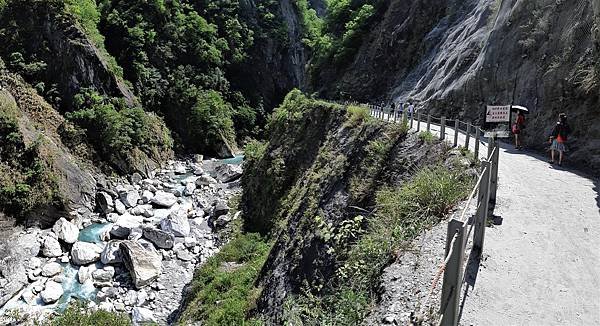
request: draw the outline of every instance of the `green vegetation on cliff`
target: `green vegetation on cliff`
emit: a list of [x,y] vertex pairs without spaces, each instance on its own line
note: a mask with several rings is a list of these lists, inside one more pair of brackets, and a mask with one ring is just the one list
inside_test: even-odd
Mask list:
[[[124,172],[133,172],[131,168],[135,166],[136,152],[145,153],[158,161],[161,158],[168,159],[170,151],[173,145],[169,130],[165,127],[161,119],[155,115],[147,113],[139,107],[128,107],[122,99],[106,97],[91,89],[85,89],[75,97],[74,105],[75,111],[66,114],[67,118],[86,132],[88,141],[93,145],[103,159],[119,171]],[[69,138],[78,130],[65,130],[63,137]]]
[[40,139],[28,146],[24,142],[18,123],[19,112],[14,99],[7,91],[0,89],[0,211],[16,217],[21,218],[36,208],[52,205],[61,206],[56,181],[53,175],[49,170],[45,161],[40,158],[39,153]]
[[[102,0],[100,5],[102,9],[101,30],[107,37],[106,44],[108,49],[123,67],[125,78],[131,82],[146,108],[162,115],[181,143],[190,151],[226,156],[237,140],[257,135],[257,118],[263,113],[260,102],[246,100],[246,95],[239,91],[237,85],[249,82],[250,78],[238,74],[233,81],[230,74],[250,59],[250,51],[256,37],[269,37],[280,32],[276,22],[271,28],[245,20],[239,1],[221,1],[217,4],[211,1],[118,1]],[[277,20],[277,1],[262,2],[257,8],[261,16],[268,20]]]

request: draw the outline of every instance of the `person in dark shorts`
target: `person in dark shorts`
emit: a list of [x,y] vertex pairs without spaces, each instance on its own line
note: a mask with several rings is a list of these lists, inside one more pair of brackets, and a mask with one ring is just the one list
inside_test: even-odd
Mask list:
[[550,164],[555,164],[555,152],[559,152],[559,158],[558,165],[562,166],[564,154],[567,150],[565,143],[568,139],[569,134],[571,133],[571,129],[567,122],[567,116],[564,112],[559,115],[559,120],[553,129],[550,137],[551,147],[551,159]]
[[515,149],[519,150],[523,149],[522,142],[523,135],[522,133],[525,126],[525,116],[522,111],[519,110],[515,121],[512,128],[512,131],[514,135],[515,139]]

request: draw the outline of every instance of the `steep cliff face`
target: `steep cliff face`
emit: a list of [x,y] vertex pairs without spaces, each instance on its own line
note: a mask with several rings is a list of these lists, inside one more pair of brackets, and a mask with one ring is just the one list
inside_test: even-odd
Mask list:
[[[51,225],[58,217],[80,208],[93,209],[96,182],[90,162],[86,162],[73,155],[62,142],[58,130],[66,122],[35,90],[16,75],[0,71],[0,114],[5,118],[15,119],[17,125],[11,136],[7,135],[0,136],[0,144],[5,150],[10,139],[21,139],[23,148],[15,151],[3,151],[3,157],[0,163],[0,168],[3,172],[0,182],[0,191],[4,197],[9,189],[16,188],[17,190],[9,202],[3,201],[0,205],[0,210],[8,210],[9,214],[19,214],[25,224],[46,226]],[[19,157],[23,152],[30,153],[27,157]],[[13,200],[19,207],[9,207]],[[26,158],[29,162],[17,162]]]
[[443,161],[447,156],[446,147],[440,143],[427,143],[415,134],[409,135],[400,124],[387,124],[367,118],[368,113],[357,108],[346,109],[340,106],[307,99],[293,91],[277,111],[270,127],[270,139],[260,156],[253,156],[247,161],[242,182],[244,190],[242,201],[246,230],[272,234],[274,244],[257,282],[261,294],[258,299],[256,313],[276,324],[292,322],[286,314],[286,303],[308,292],[318,297],[334,294],[342,278],[340,271],[345,262],[349,248],[358,241],[369,222],[369,218],[357,217],[373,210],[376,192],[384,188],[402,185],[413,176],[416,166],[423,167]]
[[7,60],[7,64],[15,66],[38,64],[39,69],[32,71],[23,69],[28,81],[35,83],[44,82],[43,94],[52,88],[54,92],[48,92],[48,99],[55,100],[57,94],[60,100],[54,103],[68,110],[72,108],[73,98],[83,87],[93,87],[103,94],[110,96],[124,98],[130,105],[135,102],[134,95],[124,83],[109,68],[106,61],[82,30],[75,22],[73,17],[66,13],[64,4],[58,1],[38,1],[24,2],[14,1],[1,12],[0,22],[0,38],[5,44],[0,50],[0,55]]
[[339,76],[328,76],[326,70],[319,90],[328,96],[338,96],[341,91],[363,101],[380,99],[401,101],[414,100],[436,115],[460,116],[477,121],[481,120],[484,106],[490,104],[520,104],[529,108],[526,142],[529,146],[541,149],[559,112],[567,112],[574,130],[570,159],[579,164],[594,168],[600,167],[600,134],[598,108],[599,75],[594,67],[599,52],[594,43],[593,31],[595,26],[594,6],[598,6],[597,1],[511,0],[478,0],[456,1],[414,0],[410,1],[390,1],[385,12],[375,23],[352,62]]
[[[254,44],[249,54],[250,60],[232,69],[232,86],[242,90],[253,102],[258,103],[262,102],[264,109],[268,112],[280,104],[285,95],[293,88],[303,86],[305,82],[305,66],[307,59],[307,55],[301,41],[302,33],[297,10],[292,0],[278,1],[278,11],[275,25],[279,25],[279,32],[268,35],[255,35]],[[260,17],[256,7],[261,2],[252,0],[241,0],[242,9],[241,14],[244,20],[248,22],[250,26],[258,26],[266,24],[264,17]]]

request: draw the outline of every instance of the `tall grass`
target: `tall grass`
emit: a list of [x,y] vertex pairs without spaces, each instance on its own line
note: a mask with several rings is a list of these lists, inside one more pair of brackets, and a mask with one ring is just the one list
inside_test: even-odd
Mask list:
[[394,256],[394,252],[399,249],[404,241],[411,240],[424,230],[439,222],[449,211],[455,205],[467,196],[474,180],[462,174],[461,169],[453,169],[441,165],[420,169],[411,181],[400,187],[388,187],[376,193],[376,213],[367,218],[368,226],[364,234],[352,247],[342,265],[338,268],[335,280],[323,296],[314,296],[309,293],[290,299],[286,305],[285,314],[290,323],[300,320],[306,325],[359,325],[367,315],[371,306],[376,302],[377,295],[374,291],[377,287],[378,280],[384,268],[389,265]]

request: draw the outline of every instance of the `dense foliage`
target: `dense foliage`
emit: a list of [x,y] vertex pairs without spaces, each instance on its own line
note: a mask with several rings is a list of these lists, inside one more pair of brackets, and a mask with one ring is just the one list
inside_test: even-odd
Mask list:
[[147,113],[139,107],[128,107],[122,99],[106,97],[91,89],[85,89],[76,96],[74,103],[75,111],[67,114],[67,118],[81,128],[85,130],[90,142],[105,161],[111,164],[119,171],[128,172],[129,167],[135,166],[134,151],[138,150],[150,157],[161,158],[163,153],[169,152],[173,144],[169,132],[163,124],[161,119],[155,115]]
[[340,69],[349,64],[361,43],[363,37],[368,32],[368,28],[383,4],[384,0],[360,0],[356,1],[344,0],[327,0],[328,7],[326,16],[322,18],[317,16],[315,10],[310,8],[306,0],[297,0],[296,4],[303,20],[305,43],[313,52],[311,66],[309,67],[311,74],[316,75],[321,68],[331,66],[335,69]]
[[245,81],[238,79],[232,82],[228,74],[249,59],[249,52],[254,43],[256,37],[263,38],[280,31],[276,14],[277,1],[262,1],[256,10],[265,21],[258,23],[244,19],[240,1],[194,1],[176,0],[172,1],[154,0],[115,1],[103,0],[99,5],[102,15],[99,28],[108,36],[106,43],[108,49],[123,67],[125,78],[131,82],[146,108],[160,113],[184,146],[193,151],[219,154],[223,141],[233,145],[237,139],[241,140],[247,136],[255,136],[257,116],[262,114],[262,108],[259,102],[250,101],[234,86]]

